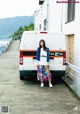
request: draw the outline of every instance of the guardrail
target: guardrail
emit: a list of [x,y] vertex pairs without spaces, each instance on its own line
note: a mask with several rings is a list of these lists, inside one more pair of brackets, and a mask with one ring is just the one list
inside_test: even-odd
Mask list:
[[4,51],[5,53],[13,39],[11,38],[7,39],[9,40],[2,40],[0,43],[1,43],[0,46],[0,54],[4,53]]
[[68,62],[66,64],[66,73],[64,79],[64,80],[69,87],[73,90],[74,90],[74,91],[80,98],[80,68]]

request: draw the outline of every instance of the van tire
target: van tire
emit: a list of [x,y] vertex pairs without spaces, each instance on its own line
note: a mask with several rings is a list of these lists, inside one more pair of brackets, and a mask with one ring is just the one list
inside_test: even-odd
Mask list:
[[25,76],[24,71],[19,71],[19,74],[20,78],[19,76],[20,80],[24,80],[25,78]]
[[24,80],[24,76],[20,76],[20,80]]

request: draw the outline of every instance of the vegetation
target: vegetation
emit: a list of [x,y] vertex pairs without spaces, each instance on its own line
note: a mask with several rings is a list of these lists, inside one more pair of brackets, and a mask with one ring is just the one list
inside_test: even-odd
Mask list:
[[27,25],[22,26],[21,25],[17,31],[13,33],[12,38],[15,39],[20,39],[24,31],[30,31],[34,30],[34,24],[32,23],[27,26]]

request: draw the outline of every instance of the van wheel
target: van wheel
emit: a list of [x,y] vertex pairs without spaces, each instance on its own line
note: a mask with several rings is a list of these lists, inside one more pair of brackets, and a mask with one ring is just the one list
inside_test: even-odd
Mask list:
[[24,80],[24,72],[23,71],[19,71],[20,80]]
[[20,80],[24,80],[24,76],[20,76]]

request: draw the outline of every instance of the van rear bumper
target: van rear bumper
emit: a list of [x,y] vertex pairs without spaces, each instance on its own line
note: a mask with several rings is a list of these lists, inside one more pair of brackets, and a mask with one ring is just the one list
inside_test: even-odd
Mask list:
[[[19,72],[20,76],[32,76],[37,75],[37,71],[35,70],[36,71],[26,70],[22,70],[20,71]],[[55,71],[51,71],[52,75],[55,76],[55,75],[64,76],[65,75],[65,71],[63,70],[57,70]]]

